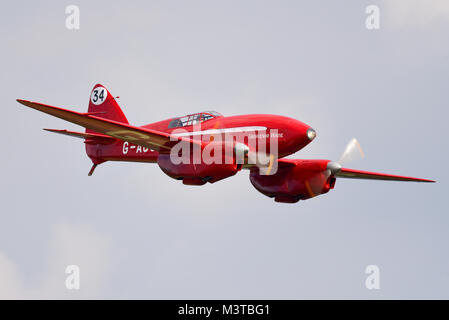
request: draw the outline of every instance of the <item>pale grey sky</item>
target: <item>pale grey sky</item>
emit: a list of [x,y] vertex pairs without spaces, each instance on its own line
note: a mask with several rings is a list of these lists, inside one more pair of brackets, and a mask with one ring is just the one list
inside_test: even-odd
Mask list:
[[[449,298],[449,220],[447,200],[447,136],[449,59],[449,2],[442,0],[324,1],[135,1],[131,3],[103,1],[16,1],[2,4],[0,31],[2,40],[0,86],[0,96],[5,114],[0,202],[0,298],[134,298],[167,299],[262,298],[266,299],[327,298]],[[338,159],[348,140],[357,136],[367,157],[354,164],[355,168],[435,179],[437,184],[424,184],[347,180],[339,179],[330,193],[298,204],[279,204],[257,192],[249,182],[248,171],[213,185],[191,188],[165,176],[155,164],[105,163],[89,178],[90,165],[81,140],[43,132],[42,128],[80,129],[76,126],[21,106],[14,99],[23,98],[82,111],[86,110],[91,88],[99,82],[105,85],[118,99],[130,123],[139,125],[210,108],[227,115],[254,113],[274,113],[293,117],[315,127],[318,137],[294,157]],[[76,263],[81,269],[81,291],[65,290],[65,266]],[[70,31],[65,28],[65,6],[76,3],[81,12],[80,31]],[[380,266],[381,290],[365,289],[365,267],[372,264]],[[380,6],[380,30],[370,31],[365,28],[365,7],[371,4]]]

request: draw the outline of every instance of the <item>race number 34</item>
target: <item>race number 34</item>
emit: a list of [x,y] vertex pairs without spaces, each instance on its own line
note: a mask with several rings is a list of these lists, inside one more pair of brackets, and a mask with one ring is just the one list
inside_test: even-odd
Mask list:
[[97,87],[92,91],[91,98],[91,102],[96,105],[100,105],[101,104],[106,100],[107,96],[107,92],[105,88],[101,87]]

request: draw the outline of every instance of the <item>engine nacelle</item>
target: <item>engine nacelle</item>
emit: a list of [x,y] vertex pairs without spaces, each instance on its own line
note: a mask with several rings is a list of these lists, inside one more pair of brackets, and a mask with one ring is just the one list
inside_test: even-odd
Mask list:
[[254,187],[260,192],[269,197],[273,198],[278,202],[294,203],[300,200],[308,199],[327,192],[334,187],[336,178],[331,176],[329,170],[327,170],[327,164],[330,160],[301,160],[289,160],[287,164],[280,165],[277,171],[274,175],[260,175],[258,167],[251,169],[250,180]]
[[228,164],[225,163],[221,164],[211,163],[213,164],[207,164],[203,163],[197,164],[192,163],[193,161],[186,163],[174,164],[170,158],[170,154],[160,154],[157,163],[163,172],[172,178],[179,180],[183,180],[183,183],[187,185],[202,185],[208,182],[212,183],[236,174],[242,167],[242,165],[234,163]]

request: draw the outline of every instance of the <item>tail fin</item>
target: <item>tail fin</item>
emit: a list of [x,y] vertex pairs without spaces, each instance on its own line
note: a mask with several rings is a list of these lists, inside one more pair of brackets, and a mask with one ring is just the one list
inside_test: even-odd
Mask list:
[[[100,84],[96,84],[93,89],[91,93],[88,110],[88,113],[103,118],[127,124],[129,123],[126,117],[113,96],[110,93],[104,86]],[[95,132],[86,128],[86,133],[95,133]]]
[[[113,96],[102,84],[96,84],[91,93],[89,102],[88,113],[98,117],[123,123],[129,124],[129,122]],[[111,145],[105,145],[96,139],[86,139],[86,153],[92,161],[93,165],[88,175],[91,176],[98,165],[106,161],[102,158],[105,154],[117,152]],[[98,134],[94,130],[87,129],[84,131],[88,134]]]

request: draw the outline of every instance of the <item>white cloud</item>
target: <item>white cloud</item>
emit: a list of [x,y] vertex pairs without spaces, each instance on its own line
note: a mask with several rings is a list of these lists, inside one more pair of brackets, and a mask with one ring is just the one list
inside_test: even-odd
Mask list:
[[384,0],[384,6],[388,23],[395,27],[412,27],[421,28],[426,27],[441,21],[449,21],[449,1],[445,0]]
[[[35,298],[39,299],[60,298],[96,298],[101,292],[101,287],[104,282],[108,266],[109,257],[108,242],[107,240],[89,227],[63,223],[54,226],[52,240],[49,249],[49,258],[47,262],[47,268],[41,279],[40,284],[36,287],[29,287],[25,284],[18,270],[18,266],[4,254],[0,252],[0,299],[31,299]],[[68,265],[78,265],[80,268],[81,290],[68,290],[65,286],[65,280],[68,275],[65,274],[65,270]]]

